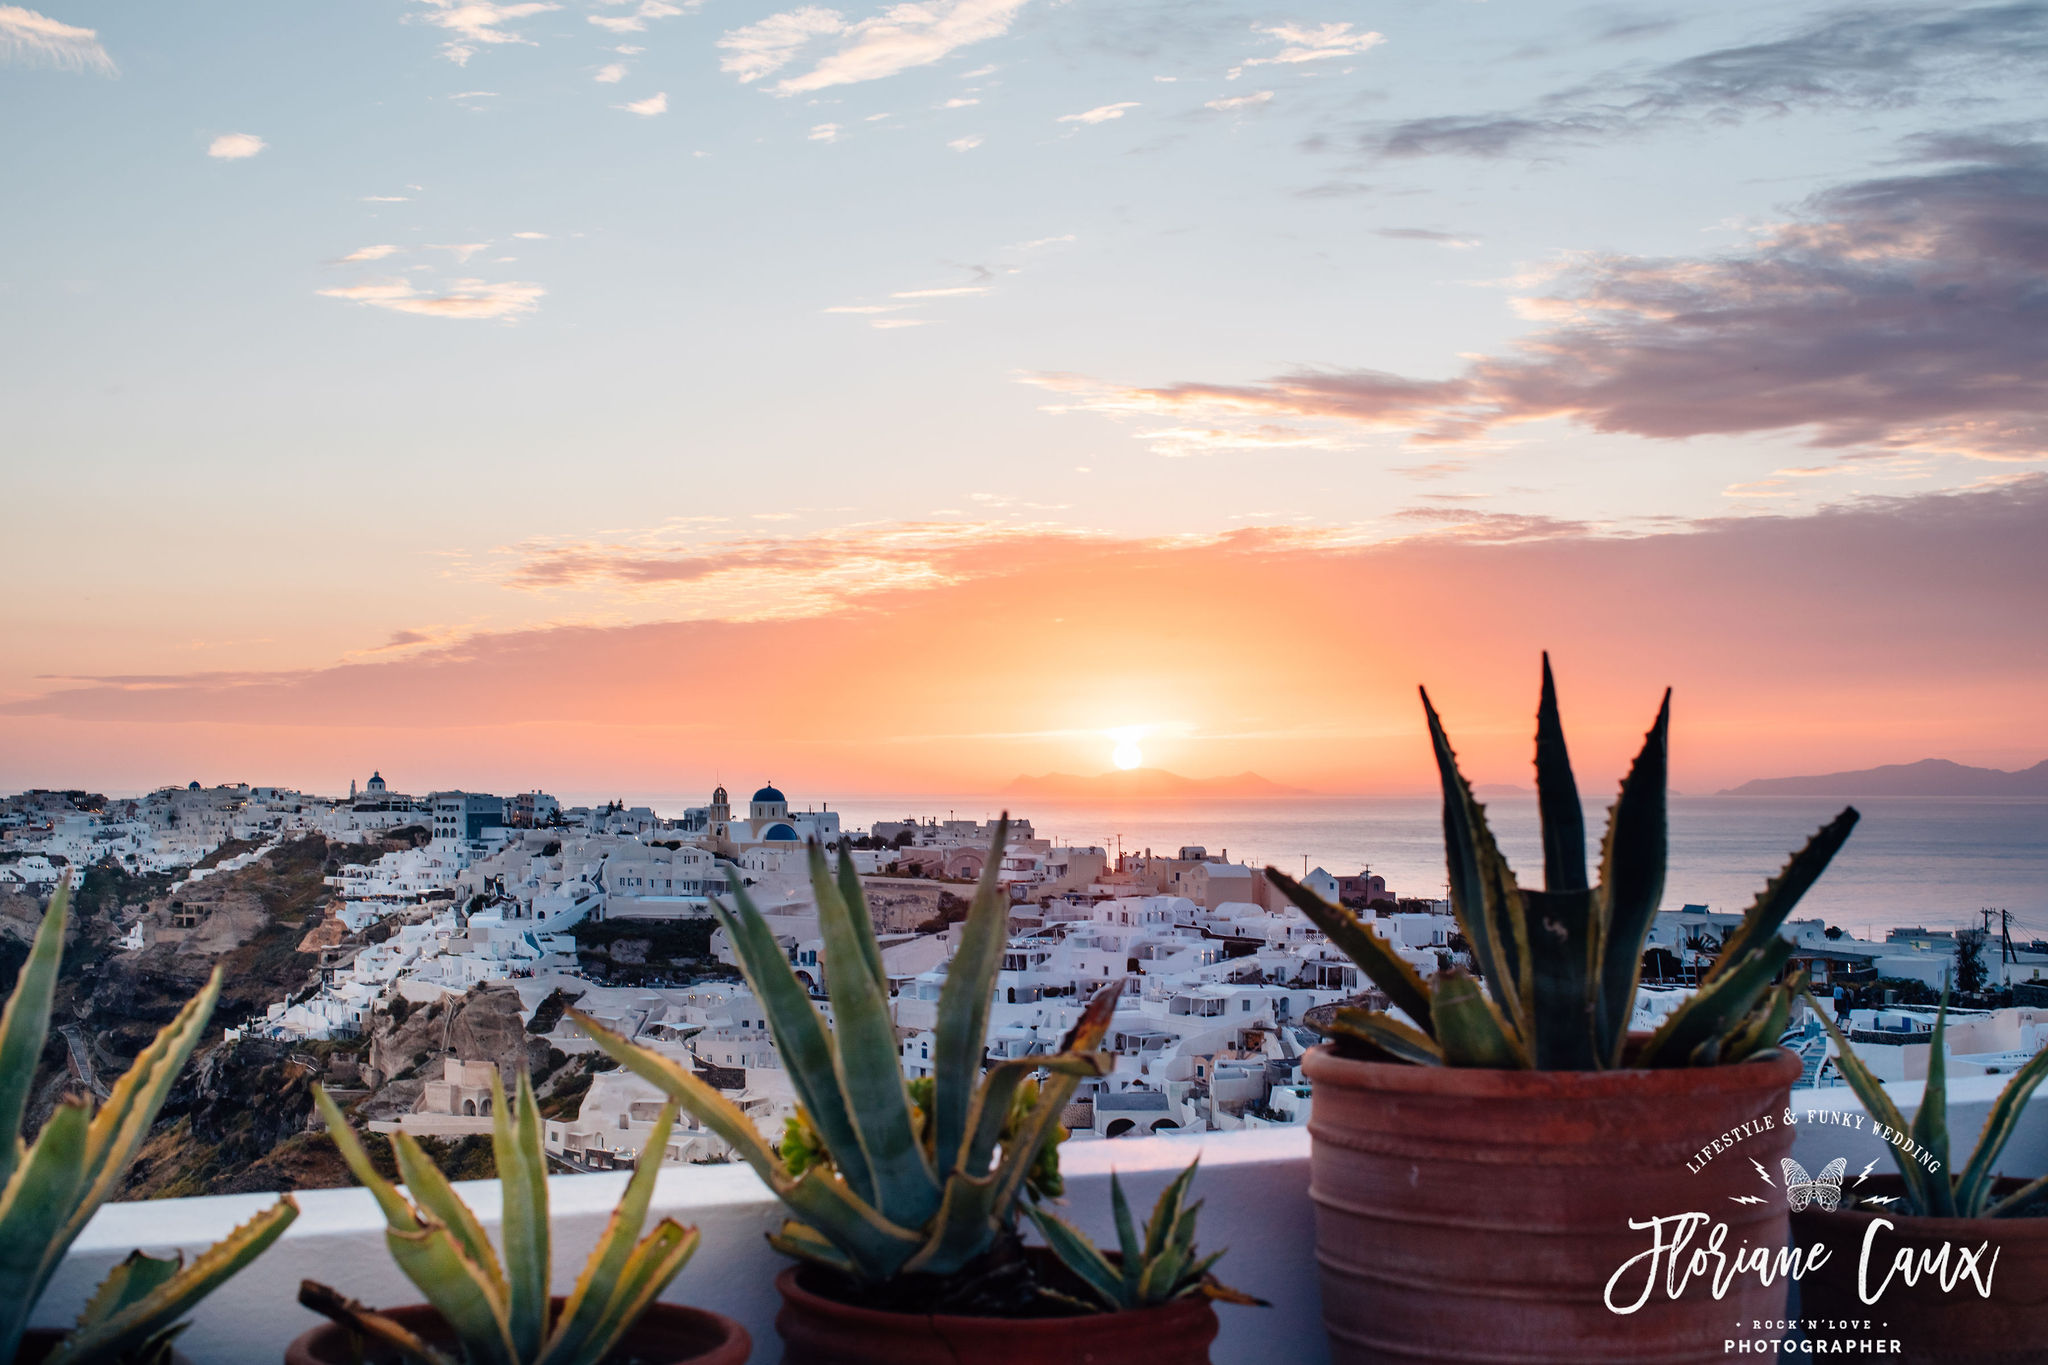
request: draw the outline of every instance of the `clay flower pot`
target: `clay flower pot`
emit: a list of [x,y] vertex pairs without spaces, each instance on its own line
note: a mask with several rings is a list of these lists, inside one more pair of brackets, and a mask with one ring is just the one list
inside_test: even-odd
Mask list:
[[[751,1351],[751,1339],[744,1327],[727,1317],[701,1309],[659,1302],[651,1306],[628,1333],[611,1359],[639,1361],[647,1365],[745,1365]],[[330,1321],[296,1338],[286,1350],[286,1365],[357,1365],[346,1330]],[[380,1311],[435,1345],[453,1348],[454,1338],[437,1311],[427,1304],[418,1304]],[[372,1347],[363,1358],[365,1365],[382,1365],[399,1357]],[[553,1303],[558,1311],[564,1300],[557,1296]]]
[[[1801,1064],[1784,1050],[1731,1066],[1593,1072],[1480,1070],[1362,1062],[1338,1057],[1326,1044],[1307,1053],[1304,1067],[1314,1086],[1311,1165],[1324,1317],[1336,1365],[1402,1361],[1625,1362],[1720,1362],[1736,1324],[1785,1318],[1786,1285],[1742,1276],[1719,1301],[1698,1277],[1674,1301],[1661,1282],[1640,1309],[1623,1315],[1607,1307],[1608,1284],[1622,1266],[1651,1249],[1652,1235],[1629,1222],[1698,1212],[1728,1226],[1724,1246],[1785,1248],[1789,1235],[1783,1198],[1738,1205],[1730,1196],[1766,1193],[1749,1159],[1773,1169],[1794,1141],[1781,1119]],[[1694,1173],[1686,1166],[1716,1139],[1755,1120],[1759,1129]],[[1639,1269],[1617,1294],[1633,1302],[1646,1279]]]
[[[2023,1365],[2048,1359],[2048,1217],[1953,1219],[1921,1217],[1878,1209],[1825,1211],[1814,1206],[1790,1216],[1794,1235],[1802,1249],[1817,1242],[1830,1249],[1827,1262],[1801,1279],[1800,1321],[1815,1340],[1883,1338],[1901,1343],[1896,1359],[1908,1365]],[[1859,1268],[1867,1232],[1880,1217],[1893,1225],[1871,1234],[1869,1289],[1876,1290],[1902,1249],[1938,1251],[1945,1243],[1975,1249],[1986,1242],[1997,1251],[1989,1298],[1980,1295],[1974,1282],[1964,1278],[1945,1293],[1937,1279],[1925,1278],[1910,1286],[1894,1275],[1873,1304],[1864,1303],[1859,1294]],[[1902,1195],[1902,1179],[1875,1176],[1856,1194]],[[2025,1182],[2011,1178],[1997,1182],[1996,1193],[2008,1194]],[[1829,1322],[1871,1322],[1872,1328],[1830,1329]]]
[[884,1312],[840,1302],[805,1288],[802,1267],[791,1267],[779,1273],[775,1284],[784,1301],[775,1325],[785,1344],[783,1365],[1059,1365],[1209,1365],[1209,1347],[1219,1331],[1213,1303],[1204,1298],[1183,1299],[1158,1307],[1122,1312],[1028,1319]]

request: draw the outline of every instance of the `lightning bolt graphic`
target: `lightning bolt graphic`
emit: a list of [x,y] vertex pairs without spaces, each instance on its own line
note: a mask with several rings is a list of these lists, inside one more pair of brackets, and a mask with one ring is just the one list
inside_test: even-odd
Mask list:
[[1859,1186],[1867,1179],[1871,1171],[1878,1163],[1879,1158],[1873,1158],[1863,1169],[1859,1174],[1852,1188]]
[[1766,1202],[1760,1197],[1744,1195],[1746,1196],[1730,1196],[1731,1201],[1739,1204],[1750,1205],[1760,1205]]
[[1767,1185],[1775,1185],[1764,1166],[1753,1158],[1751,1158],[1753,1165]]
[[1860,1201],[1867,1206],[1878,1206],[1887,1205],[1897,1200],[1897,1196],[1868,1197]]

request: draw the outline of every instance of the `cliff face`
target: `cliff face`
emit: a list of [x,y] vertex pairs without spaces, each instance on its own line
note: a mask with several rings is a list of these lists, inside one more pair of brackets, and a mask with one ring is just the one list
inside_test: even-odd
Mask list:
[[400,1023],[392,1024],[389,1015],[379,1015],[365,1062],[367,1083],[378,1087],[400,1078],[438,1080],[440,1059],[450,1055],[458,1060],[491,1062],[508,1080],[522,1070],[537,1076],[547,1068],[548,1044],[526,1031],[516,990],[502,983],[483,983],[466,994],[412,1009]]

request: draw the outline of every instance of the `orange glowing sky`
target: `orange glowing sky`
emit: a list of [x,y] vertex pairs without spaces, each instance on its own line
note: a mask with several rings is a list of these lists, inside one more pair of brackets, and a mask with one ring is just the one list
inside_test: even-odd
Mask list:
[[2048,10],[2024,6],[1710,6],[1221,4],[1220,0],[861,0],[830,11],[752,0],[694,3],[97,5],[36,0],[0,8],[0,142],[0,463],[9,550],[0,621],[0,788],[252,781],[335,793],[378,767],[400,787],[665,795],[768,777],[821,798],[990,791],[1020,774],[1101,772],[1117,761],[1343,793],[1413,792],[1431,781],[1414,688],[1428,684],[1477,779],[1525,783],[1539,650],[1551,650],[1589,791],[1629,754],[1670,683],[1679,789],[1933,757],[2012,768],[2048,755],[2048,136]]

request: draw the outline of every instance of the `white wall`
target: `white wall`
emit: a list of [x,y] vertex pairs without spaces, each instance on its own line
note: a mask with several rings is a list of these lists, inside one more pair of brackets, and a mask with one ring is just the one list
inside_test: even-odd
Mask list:
[[[1216,1365],[1252,1365],[1275,1360],[1314,1365],[1328,1360],[1320,1325],[1308,1183],[1308,1135],[1301,1128],[1075,1143],[1062,1150],[1069,1192],[1063,1213],[1100,1241],[1114,1244],[1107,1185],[1114,1166],[1134,1203],[1146,1209],[1167,1180],[1200,1152],[1203,1162],[1193,1194],[1207,1201],[1200,1228],[1202,1246],[1231,1248],[1218,1270],[1226,1281],[1274,1303],[1270,1310],[1219,1305],[1223,1329],[1213,1355]],[[302,1192],[302,1216],[266,1255],[204,1303],[180,1344],[193,1359],[215,1365],[275,1365],[287,1340],[320,1321],[295,1302],[300,1278],[314,1277],[375,1306],[419,1301],[384,1251],[381,1215],[362,1189]],[[786,1263],[762,1238],[781,1221],[779,1207],[747,1167],[737,1165],[665,1171],[659,1176],[653,1211],[702,1228],[704,1244],[665,1296],[733,1315],[754,1334],[758,1362],[778,1360],[772,1276]],[[108,1205],[99,1212],[76,1244],[35,1315],[39,1325],[67,1325],[99,1278],[132,1248],[193,1254],[271,1201],[272,1196],[222,1196]],[[557,1292],[567,1292],[628,1177],[619,1175],[558,1176],[550,1179]],[[1805,1123],[1808,1110],[1861,1112],[1851,1090],[1796,1091],[1792,1106],[1800,1122],[1794,1155],[1812,1172],[1838,1156],[1848,1158],[1851,1177],[1886,1147],[1866,1129]],[[1955,1079],[1950,1086],[1950,1126],[1960,1145],[1972,1142],[2004,1077]],[[2030,1103],[2004,1163],[2016,1174],[2048,1172],[2048,1100]],[[495,1229],[500,1209],[496,1182],[470,1182],[458,1187],[486,1225]],[[1918,1099],[1918,1082],[1890,1088],[1909,1120]]]

